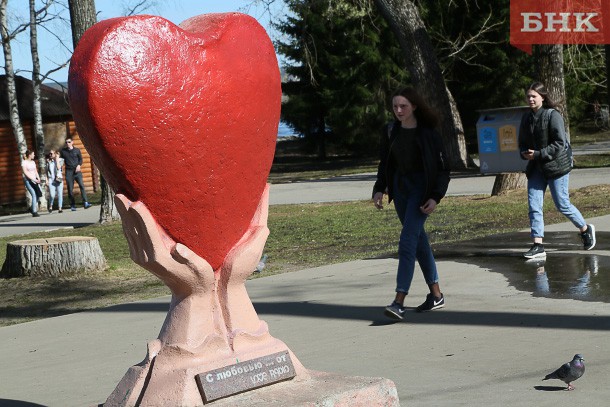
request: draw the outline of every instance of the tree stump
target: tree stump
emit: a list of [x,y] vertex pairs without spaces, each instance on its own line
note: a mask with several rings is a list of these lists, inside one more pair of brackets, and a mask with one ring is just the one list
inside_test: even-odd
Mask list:
[[58,237],[46,239],[35,239],[14,241],[7,244],[7,251],[6,258],[0,273],[0,277],[8,278],[15,277],[57,277],[61,275],[72,274],[90,271],[104,270],[107,266],[106,260],[99,245],[97,238],[82,236],[71,236],[67,237]]

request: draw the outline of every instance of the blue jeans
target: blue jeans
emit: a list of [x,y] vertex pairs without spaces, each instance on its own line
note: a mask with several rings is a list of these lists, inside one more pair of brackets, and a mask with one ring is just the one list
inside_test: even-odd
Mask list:
[[32,186],[28,180],[24,180],[25,185],[26,189],[31,196],[31,210],[30,210],[32,214],[36,213],[38,209],[38,199],[35,191],[33,186]]
[[49,187],[50,199],[48,205],[48,209],[51,210],[53,209],[53,205],[56,195],[58,200],[58,209],[61,210],[63,205],[63,182],[51,181]]
[[424,173],[420,173],[407,176],[396,175],[394,181],[394,203],[397,214],[403,226],[399,241],[399,259],[396,292],[401,292],[408,294],[414,274],[415,262],[417,260],[423,273],[426,283],[430,285],[438,282],[437,268],[431,247],[424,226],[428,216],[420,210],[421,203],[426,186]]
[[531,228],[531,237],[536,238],[544,238],[543,202],[544,196],[547,186],[549,187],[553,201],[557,210],[565,216],[579,229],[585,226],[586,222],[578,209],[570,202],[569,193],[569,173],[556,179],[551,180],[547,180],[539,169],[535,168],[531,173],[528,179],[528,195],[529,217]]

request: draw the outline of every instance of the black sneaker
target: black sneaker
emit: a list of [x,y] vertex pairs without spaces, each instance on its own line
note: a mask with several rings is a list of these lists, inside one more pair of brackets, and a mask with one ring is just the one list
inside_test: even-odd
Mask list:
[[581,238],[583,242],[584,250],[589,250],[593,249],[596,244],[596,240],[595,229],[594,225],[590,224],[587,225],[587,229],[586,231],[581,233]]
[[545,252],[543,244],[539,243],[534,243],[530,249],[522,255],[526,258],[531,259],[547,258],[546,257],[546,252]]
[[394,302],[385,308],[384,314],[389,317],[393,319],[402,320],[405,312],[406,308],[394,301]]
[[416,312],[424,312],[431,311],[442,308],[445,306],[444,296],[441,293],[441,297],[436,297],[431,293],[429,293],[426,298],[425,302],[416,308]]

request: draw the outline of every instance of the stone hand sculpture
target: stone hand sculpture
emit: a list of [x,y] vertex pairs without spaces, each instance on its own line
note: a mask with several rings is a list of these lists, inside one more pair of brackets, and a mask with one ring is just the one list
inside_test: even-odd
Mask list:
[[115,203],[122,220],[123,230],[129,244],[131,260],[152,273],[167,285],[173,294],[169,312],[158,339],[164,344],[170,344],[190,349],[200,347],[209,336],[221,338],[225,336],[225,330],[220,317],[220,307],[216,295],[216,278],[210,264],[185,246],[172,240],[154,219],[150,212],[142,201],[130,202],[124,195],[116,194]]
[[[169,311],[157,340],[149,342],[147,358],[140,364],[132,367],[107,401],[107,405],[136,405],[138,400],[154,400],[153,405],[160,400],[178,405],[198,405],[202,399],[193,377],[199,373],[288,349],[286,345],[269,334],[267,324],[259,319],[245,288],[245,281],[252,273],[259,260],[268,235],[267,223],[269,186],[263,192],[258,208],[246,233],[227,255],[220,268],[214,271],[209,263],[185,246],[172,240],[156,221],[143,202],[130,202],[124,195],[116,194],[115,201],[123,223],[123,229],[129,245],[132,260],[159,278],[170,288],[172,295]],[[306,375],[306,371],[291,353],[292,361],[298,374]]]
[[266,326],[262,326],[246,292],[244,282],[252,273],[259,260],[269,232],[266,225],[268,209],[268,188],[266,188],[252,222],[245,235],[228,254],[220,269],[214,271],[208,262],[185,246],[172,240],[169,236],[157,223],[143,202],[130,202],[124,195],[116,194],[115,203],[122,219],[124,232],[129,244],[132,260],[156,276],[168,286],[173,294],[169,313],[159,337],[163,344],[177,345],[192,349],[202,346],[209,337],[222,337],[232,349],[234,336],[246,333],[257,335],[266,330]]

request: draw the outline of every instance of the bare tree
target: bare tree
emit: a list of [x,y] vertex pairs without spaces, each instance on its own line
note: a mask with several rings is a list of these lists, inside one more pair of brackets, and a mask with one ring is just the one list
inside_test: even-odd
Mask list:
[[68,0],[69,6],[71,25],[73,45],[75,49],[80,39],[86,30],[97,22],[96,9],[94,0]]
[[426,29],[416,5],[411,0],[374,0],[379,11],[386,20],[396,36],[403,52],[414,87],[427,98],[428,103],[441,115],[441,131],[448,153],[452,161],[452,168],[463,169],[473,164],[467,153],[464,132],[460,116],[454,99],[447,87],[439,64]]
[[518,172],[512,172],[508,173],[503,173],[496,175],[493,187],[490,195],[495,196],[504,194],[512,190],[516,190],[522,188],[524,188],[526,184],[525,179],[526,179],[524,173]]
[[[24,26],[18,27],[15,31],[9,32],[8,26],[7,9],[8,0],[0,0],[0,29],[1,33],[3,50],[5,61],[5,70],[7,86],[7,94],[9,106],[9,118],[16,141],[21,164],[24,155],[27,148],[27,144],[21,122],[19,116],[19,111],[15,78],[15,74],[12,57],[11,40],[15,38],[18,34],[26,29]],[[31,198],[26,191],[25,196],[29,206]]]
[[159,4],[158,0],[132,0],[126,2],[123,7],[122,15],[127,16],[131,16],[143,13],[150,10],[155,10]]
[[17,99],[17,94],[15,80],[15,75],[12,56],[11,42],[18,34],[27,28],[21,25],[17,30],[10,32],[8,28],[7,7],[8,0],[0,0],[0,27],[2,39],[3,50],[5,61],[5,70],[7,85],[9,108],[9,116],[12,129],[17,143],[18,151],[22,159],[27,147],[22,125],[19,118],[19,111]]
[[[95,0],[69,0],[69,7],[72,33],[73,45],[75,49],[84,32],[89,28],[97,22]],[[114,190],[107,182],[102,173],[100,176],[101,198],[101,205],[99,222],[104,223],[120,219],[120,217],[114,203]]]
[[[68,0],[74,49],[76,47],[80,39],[86,30],[97,22],[95,0]],[[102,173],[100,176],[101,198],[101,205],[99,222],[104,223],[121,219],[115,206],[114,199],[114,189],[107,182]],[[137,0],[124,3],[124,15],[131,15],[138,14],[157,6],[158,2],[151,0]]]
[[[44,157],[45,141],[42,122],[41,101],[41,85],[43,80],[47,78],[49,74],[64,67],[67,62],[51,70],[44,75],[40,74],[40,66],[37,39],[37,28],[43,24],[57,17],[48,13],[49,9],[55,0],[47,0],[42,2],[43,6],[40,10],[35,10],[35,1],[29,0],[29,20],[20,24],[10,33],[7,16],[7,1],[2,1],[0,5],[2,16],[1,26],[3,47],[5,59],[5,69],[7,80],[8,97],[10,108],[11,125],[17,142],[17,147],[20,160],[24,159],[23,154],[27,148],[27,144],[21,122],[19,118],[19,107],[17,101],[17,97],[15,81],[15,71],[12,60],[11,42],[19,34],[30,28],[30,46],[33,68],[31,72],[32,76],[33,106],[33,124],[32,129],[35,139],[36,152],[38,157],[38,165],[41,178],[41,187],[44,191],[46,183],[46,161]],[[46,195],[39,200],[42,207],[46,207]],[[30,196],[26,192],[26,200],[29,206]]]
[[[475,166],[467,153],[463,127],[456,103],[447,87],[439,64],[425,27],[416,5],[412,1],[390,0],[375,0],[376,5],[391,26],[401,45],[414,86],[423,94],[428,96],[428,102],[442,115],[441,130],[449,155],[452,160],[452,167],[457,169]],[[493,196],[502,193],[510,189],[515,189],[524,185],[524,179],[520,173],[507,173],[497,175],[492,192]],[[493,27],[483,24],[481,34]],[[455,52],[459,52],[463,47],[457,47]],[[474,36],[470,43],[478,41]],[[462,45],[469,46],[465,41]]]
[[[32,59],[33,112],[33,126],[36,142],[36,150],[38,158],[38,164],[41,183],[40,187],[44,192],[47,184],[45,152],[45,140],[42,122],[41,93],[41,87],[40,64],[38,52],[37,31],[38,21],[36,16],[40,13],[45,13],[54,0],[49,0],[41,10],[37,12],[35,8],[35,0],[29,0],[29,12],[30,20],[29,24],[30,32],[30,47]],[[41,208],[47,208],[46,195],[44,193],[40,199]]]

